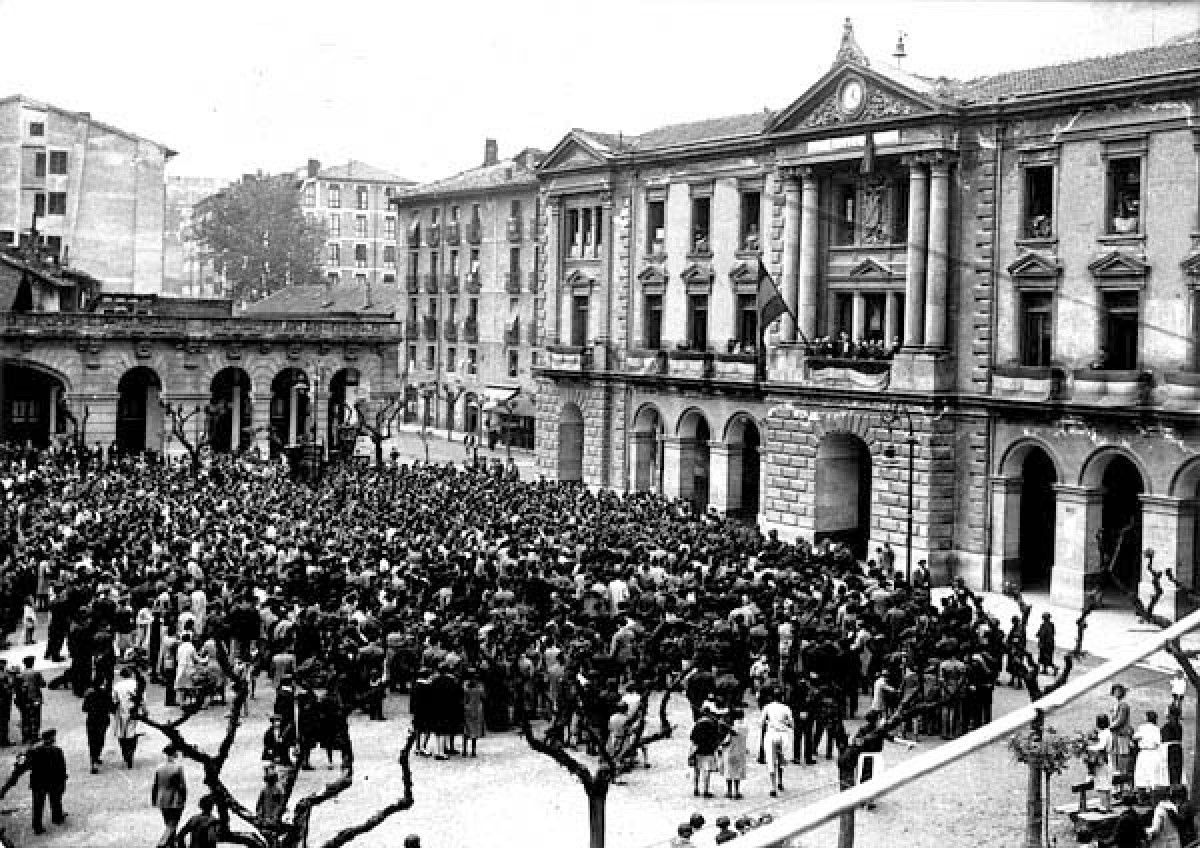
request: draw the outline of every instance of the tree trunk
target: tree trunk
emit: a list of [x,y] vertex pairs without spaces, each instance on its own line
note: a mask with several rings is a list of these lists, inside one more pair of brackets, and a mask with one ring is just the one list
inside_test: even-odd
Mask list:
[[1043,811],[1042,788],[1043,782],[1040,768],[1031,762],[1028,766],[1027,797],[1027,822],[1024,848],[1042,848],[1042,827]]
[[1190,786],[1192,793],[1196,792],[1198,787],[1200,787],[1200,701],[1197,705],[1195,740],[1193,744],[1193,761],[1192,774]]
[[589,848],[604,848],[606,832],[606,805],[608,790],[608,782],[600,782],[596,785],[587,788],[589,816],[589,829],[590,833]]
[[383,455],[383,444],[382,439],[373,439],[376,466],[381,468],[384,464]]
[[851,809],[841,814],[839,822],[838,848],[854,848],[855,838],[855,811]]

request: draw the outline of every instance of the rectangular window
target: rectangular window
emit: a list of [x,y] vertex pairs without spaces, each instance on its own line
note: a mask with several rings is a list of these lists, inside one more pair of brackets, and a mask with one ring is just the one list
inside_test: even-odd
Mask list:
[[1053,297],[1050,293],[1032,292],[1020,293],[1020,361],[1023,366],[1036,367],[1048,367],[1051,362],[1053,343],[1053,330],[1052,315]]
[[44,122],[31,122],[29,125],[29,135],[32,137],[44,137],[45,133],[45,127]]
[[429,298],[428,303],[428,316],[432,319],[436,320],[438,312],[438,300],[435,298]]
[[368,256],[367,245],[363,244],[355,244],[355,266],[359,268],[363,268],[367,267]]
[[646,294],[644,300],[643,331],[643,345],[646,349],[655,350],[662,349],[663,298],[662,294]]
[[480,252],[478,248],[471,248],[469,258],[469,271],[472,276],[478,275],[480,268]]
[[367,280],[367,275],[362,273],[355,273],[355,282],[365,284]]
[[518,219],[521,217],[522,211],[522,205],[520,199],[512,199],[510,206],[510,217]]
[[473,323],[477,322],[478,318],[478,313],[479,299],[474,297],[469,299],[468,306],[468,313],[467,320]]
[[369,207],[369,194],[367,186],[358,186],[356,190],[357,202],[357,208],[360,210],[367,210]]
[[394,273],[384,273],[382,279],[383,283],[388,284],[394,284],[396,281],[396,277]]
[[665,254],[665,239],[666,235],[665,224],[665,201],[661,200],[648,201],[647,207],[646,252],[651,255],[660,256]]
[[469,374],[475,374],[477,370],[478,360],[478,353],[476,348],[468,348],[467,363],[467,370]]
[[508,352],[508,376],[511,378],[517,378],[519,371],[519,351],[515,349],[510,349]]
[[593,247],[594,255],[599,256],[603,243],[604,234],[603,229],[603,207],[595,207],[593,214],[594,228],[594,242]]
[[62,236],[46,236],[46,249],[48,253],[56,258],[61,257],[62,247]]
[[408,323],[417,324],[419,305],[418,298],[409,298],[408,313]]
[[690,349],[698,351],[706,351],[708,346],[707,336],[708,322],[708,295],[688,295],[688,341]]
[[389,269],[394,269],[396,265],[396,250],[394,245],[385,245],[383,251],[383,258],[384,266]]
[[408,345],[408,361],[412,367],[415,367],[417,362],[417,345]]
[[316,184],[310,182],[305,185],[304,192],[304,206],[316,206]]
[[736,340],[745,353],[751,351],[757,346],[758,330],[758,321],[757,298],[755,294],[737,294]]
[[439,273],[439,256],[437,252],[432,252],[430,255],[430,273],[432,277],[436,279]]
[[707,197],[692,198],[692,235],[691,248],[693,253],[700,254],[711,254],[710,243],[710,220],[711,198]]
[[362,215],[355,216],[355,238],[367,238],[367,217]]
[[15,231],[9,230],[0,230],[0,245],[10,245],[14,243],[15,239]]
[[[835,343],[839,340],[846,341],[850,340],[852,326],[853,294],[842,292],[834,295],[834,329]],[[845,338],[841,339],[844,334]]]
[[840,246],[855,245],[857,217],[856,187],[852,184],[836,185],[834,191],[834,244]]
[[456,348],[448,346],[446,354],[446,361],[445,370],[449,372],[454,372],[456,367]]
[[585,295],[577,295],[573,297],[572,306],[571,341],[572,346],[581,347],[587,344],[588,334],[589,306],[589,297]]
[[439,221],[440,211],[440,207],[433,207],[430,211],[430,220],[433,225],[437,225]]
[[510,248],[509,265],[509,273],[515,275],[519,275],[521,262],[520,257],[521,252],[519,247]]
[[1054,167],[1050,165],[1026,167],[1024,177],[1024,207],[1023,222],[1024,230],[1023,237],[1029,239],[1045,239],[1053,237],[1053,185]]
[[414,280],[416,280],[419,270],[419,253],[414,251],[409,253],[408,270],[408,275]]
[[53,175],[67,175],[67,152],[63,151],[52,151],[49,155],[49,173]]
[[327,280],[331,283],[338,283],[340,278],[339,272],[333,271],[327,273]]
[[1098,364],[1105,369],[1118,370],[1135,370],[1138,366],[1138,353],[1139,296],[1137,292],[1106,292],[1102,295],[1104,313],[1104,344]]
[[36,177],[45,177],[47,170],[47,155],[43,152],[39,152],[35,154],[34,175]]
[[66,192],[50,192],[48,196],[48,215],[65,215],[67,210]]
[[594,253],[595,245],[594,241],[593,210],[590,208],[585,208],[581,210],[581,216],[582,242],[585,254],[590,255]]
[[396,237],[396,219],[393,217],[387,217],[385,220],[385,238],[393,241]]
[[1107,232],[1111,234],[1132,234],[1141,232],[1140,208],[1141,192],[1141,157],[1127,157],[1109,159],[1107,176],[1108,188],[1108,217]]
[[452,297],[447,300],[447,320],[452,323],[456,322],[457,302],[457,298]]
[[739,240],[740,250],[755,251],[760,249],[760,237],[759,233],[761,206],[761,194],[757,191],[746,191],[741,193],[740,201]]
[[426,347],[426,370],[432,370],[435,368],[436,358],[436,351],[435,347],[431,345]]
[[340,264],[340,245],[336,243],[332,243],[328,245],[328,260],[330,264]]
[[329,234],[330,238],[339,238],[341,235],[341,217],[338,215],[333,215],[328,218]]
[[460,207],[456,205],[450,207],[450,222],[458,222],[460,217]]
[[44,217],[46,213],[46,195],[43,193],[37,193],[34,197],[34,215],[38,217]]
[[335,184],[328,186],[328,206],[331,208],[341,208],[340,191],[340,186]]
[[862,340],[873,342],[884,342],[885,326],[886,296],[882,291],[863,294],[863,307],[864,311],[862,333]]
[[907,243],[908,229],[909,191],[909,180],[906,176],[897,180],[892,184],[891,195],[892,199],[891,210],[891,217],[890,240],[892,244],[903,244]]

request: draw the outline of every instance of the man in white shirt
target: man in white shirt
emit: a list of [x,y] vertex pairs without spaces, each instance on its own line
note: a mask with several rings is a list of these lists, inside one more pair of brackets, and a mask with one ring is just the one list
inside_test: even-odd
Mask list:
[[793,735],[794,722],[791,709],[779,701],[777,693],[771,686],[764,696],[768,701],[762,712],[762,734],[772,788],[770,793],[772,797],[777,797],[778,792],[784,790],[782,778],[785,765],[791,758],[790,748]]

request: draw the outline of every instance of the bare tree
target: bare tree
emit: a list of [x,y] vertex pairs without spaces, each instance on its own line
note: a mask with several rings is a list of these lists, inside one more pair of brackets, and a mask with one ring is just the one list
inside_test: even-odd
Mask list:
[[[218,648],[218,663],[231,683],[234,693],[223,737],[215,752],[209,753],[187,739],[182,732],[187,723],[199,710],[199,704],[187,707],[177,719],[163,720],[152,718],[142,704],[139,717],[148,726],[161,732],[183,756],[199,765],[203,771],[203,781],[214,800],[222,826],[221,842],[257,848],[304,848],[307,844],[313,812],[320,806],[334,800],[352,786],[354,781],[353,757],[347,749],[340,777],[291,804],[300,770],[299,758],[284,770],[281,788],[284,794],[284,808],[292,807],[290,819],[286,813],[278,820],[268,820],[236,798],[223,781],[222,774],[234,746],[250,690],[248,679],[236,673],[223,650]],[[358,823],[344,827],[317,848],[342,848],[378,826],[391,816],[410,809],[414,803],[410,756],[417,736],[411,729],[399,757],[402,774],[400,795]],[[234,819],[239,820],[247,829],[235,828]]]
[[[160,405],[170,421],[171,434],[184,448],[188,454],[193,473],[199,473],[202,451],[209,444],[212,430],[212,425],[218,413],[212,406],[202,407],[198,405],[186,413],[181,405],[160,400]],[[194,439],[187,434],[187,425],[202,412],[205,416],[205,426],[196,433]]]
[[376,466],[383,466],[383,442],[392,435],[392,423],[403,411],[402,393],[389,398],[369,409],[366,401],[361,399],[354,406],[358,431],[368,436],[373,444]]

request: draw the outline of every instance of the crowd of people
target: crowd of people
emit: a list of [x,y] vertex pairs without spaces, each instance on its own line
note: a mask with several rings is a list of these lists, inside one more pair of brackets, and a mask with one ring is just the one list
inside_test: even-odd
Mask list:
[[[48,617],[45,657],[70,663],[47,684],[33,668],[14,669],[0,689],[0,714],[17,706],[24,743],[38,739],[42,684],[77,694],[93,748],[93,771],[112,717],[128,768],[136,756],[139,705],[193,709],[225,700],[229,674],[273,683],[273,714],[261,757],[272,767],[311,768],[314,750],[352,762],[348,717],[357,709],[384,721],[388,692],[408,692],[418,756],[477,756],[480,738],[533,723],[552,744],[585,750],[627,769],[644,760],[648,704],[651,695],[678,686],[692,709],[693,792],[709,798],[711,774],[722,771],[728,797],[739,799],[753,754],[766,766],[772,796],[785,791],[784,768],[836,758],[843,787],[870,777],[872,757],[888,739],[952,738],[990,721],[994,689],[1005,673],[1014,686],[1044,666],[1028,652],[1027,615],[1002,626],[961,583],[935,603],[923,563],[906,581],[889,548],[862,559],[840,544],[787,543],[747,525],[648,493],[620,494],[542,480],[523,482],[498,467],[412,464],[332,466],[317,487],[293,481],[280,465],[216,457],[199,468],[138,457],[10,450],[0,455],[0,625],[21,640],[28,605]],[[754,699],[761,711],[752,728],[745,719]],[[863,724],[851,735],[846,723],[862,713]]]

